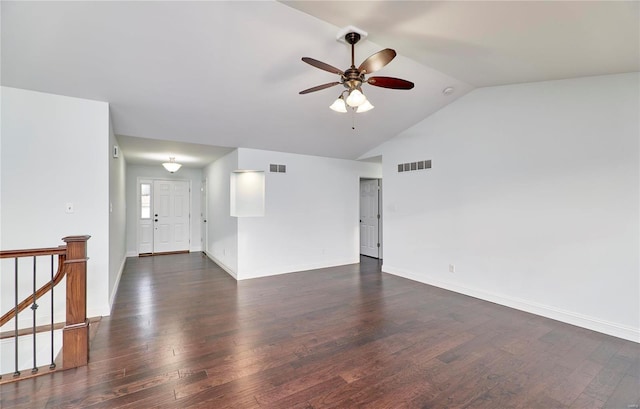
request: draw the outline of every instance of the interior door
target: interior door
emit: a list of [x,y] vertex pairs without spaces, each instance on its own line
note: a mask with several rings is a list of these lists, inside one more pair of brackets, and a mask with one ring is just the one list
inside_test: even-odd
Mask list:
[[153,253],[185,251],[189,251],[190,223],[190,201],[189,182],[185,181],[171,181],[155,180],[153,183],[153,206],[154,216]]
[[360,254],[376,258],[380,258],[379,219],[380,221],[379,204],[379,180],[376,179],[372,180],[360,180]]
[[201,226],[201,235],[202,251],[204,252],[208,251],[208,235],[207,220],[208,208],[207,191],[207,181],[206,179],[202,181],[201,188],[201,212],[200,216]]

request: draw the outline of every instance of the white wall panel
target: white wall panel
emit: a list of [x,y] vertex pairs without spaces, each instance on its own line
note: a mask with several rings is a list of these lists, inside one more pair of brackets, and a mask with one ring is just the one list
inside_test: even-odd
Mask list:
[[208,209],[207,221],[208,235],[208,246],[206,254],[224,268],[228,273],[237,278],[238,264],[238,219],[230,215],[230,174],[238,168],[238,151],[234,150],[205,168],[204,174],[207,181]]
[[121,151],[116,159],[113,155],[113,147],[119,145],[112,128],[111,120],[109,125],[109,151],[108,155],[109,167],[109,204],[110,208],[109,219],[109,295],[110,305],[112,305],[119,280],[123,270],[126,256],[126,161]]
[[[5,249],[48,247],[62,245],[61,238],[70,235],[88,234],[92,236],[88,243],[87,316],[109,315],[110,262],[109,253],[110,234],[109,197],[109,110],[107,102],[93,101],[6,87],[2,87],[2,128],[0,172],[0,248]],[[0,304],[13,301],[11,286],[1,285]],[[65,203],[73,203],[74,213],[65,213]]]
[[[393,273],[630,339],[640,340],[639,187],[639,81],[637,73],[477,89],[371,152],[383,155],[384,183],[384,271]],[[431,170],[398,173],[396,164],[427,159],[433,159]],[[455,273],[449,273],[449,264],[455,265]]]
[[[359,189],[360,177],[381,178],[381,164],[239,148],[238,159],[238,168],[265,171],[265,208],[263,217],[238,218],[238,270],[240,279],[279,274],[290,272],[359,262]],[[269,173],[269,164],[286,164],[286,173]]]

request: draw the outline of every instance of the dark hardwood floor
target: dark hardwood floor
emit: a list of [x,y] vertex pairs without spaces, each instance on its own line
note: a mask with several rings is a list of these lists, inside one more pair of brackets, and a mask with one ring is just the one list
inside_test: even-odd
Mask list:
[[360,264],[237,282],[200,253],[128,259],[112,314],[102,320],[92,343],[89,366],[0,386],[0,408],[355,408],[581,408],[636,409],[640,403],[640,345],[382,273],[378,261],[364,256]]

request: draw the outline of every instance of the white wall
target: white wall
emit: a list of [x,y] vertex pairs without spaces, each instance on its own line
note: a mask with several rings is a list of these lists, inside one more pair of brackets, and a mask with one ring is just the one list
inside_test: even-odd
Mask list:
[[[384,240],[385,246],[384,271],[625,338],[640,341],[639,218],[639,75],[634,73],[477,89],[371,152],[383,154],[385,220]],[[434,167],[428,171],[398,173],[396,164],[432,158]],[[449,264],[455,265],[455,273],[449,273]]]
[[[243,279],[359,262],[359,177],[381,178],[381,164],[249,149],[238,149],[238,168],[265,171],[265,215],[261,217],[238,217],[238,278]],[[269,164],[286,164],[286,173],[269,173]]]
[[238,151],[234,150],[205,168],[204,172],[207,183],[207,213],[208,245],[206,251],[207,255],[230,274],[237,279],[238,263],[238,218],[230,216],[230,174],[238,168]]
[[127,256],[137,256],[137,206],[139,201],[137,195],[137,182],[138,178],[169,180],[188,180],[191,184],[191,193],[190,206],[191,210],[190,239],[190,251],[194,252],[202,251],[201,240],[200,210],[201,202],[200,189],[203,178],[203,169],[183,167],[177,172],[172,174],[167,171],[159,164],[156,166],[148,166],[127,164],[126,169],[126,232]]
[[122,154],[117,158],[113,158],[113,152],[114,146],[118,146],[118,141],[114,134],[110,120],[109,125],[109,150],[108,154],[109,168],[109,203],[110,207],[109,220],[109,296],[110,306],[112,305],[116,292],[118,283],[123,270],[126,257],[126,163]]
[[[92,236],[88,243],[87,313],[88,317],[109,315],[109,165],[107,153],[109,149],[109,109],[107,103],[42,93],[6,87],[2,87],[1,159],[0,164],[0,203],[1,248],[6,249],[49,247],[65,244],[60,240],[63,236],[88,234]],[[13,286],[3,285],[1,304],[12,301]],[[71,214],[65,213],[65,205],[72,201],[76,210]],[[2,269],[3,283],[6,269]]]

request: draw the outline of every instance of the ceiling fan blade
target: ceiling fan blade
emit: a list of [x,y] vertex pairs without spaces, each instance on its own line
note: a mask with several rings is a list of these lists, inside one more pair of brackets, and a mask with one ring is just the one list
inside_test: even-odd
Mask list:
[[387,48],[376,53],[367,58],[360,66],[358,69],[365,74],[369,74],[378,70],[382,68],[395,58],[396,52],[392,49]]
[[343,72],[337,68],[323,62],[307,57],[303,57],[302,60],[303,61],[315,67],[335,74],[341,75],[345,74]]
[[313,87],[299,92],[299,94],[305,94],[313,92],[332,87],[336,85],[340,84],[340,82],[330,82],[332,83],[328,83]]
[[414,83],[402,79],[390,77],[377,76],[375,77],[370,77],[367,81],[368,84],[380,87],[386,88],[397,89],[401,89],[408,90],[414,88]]

